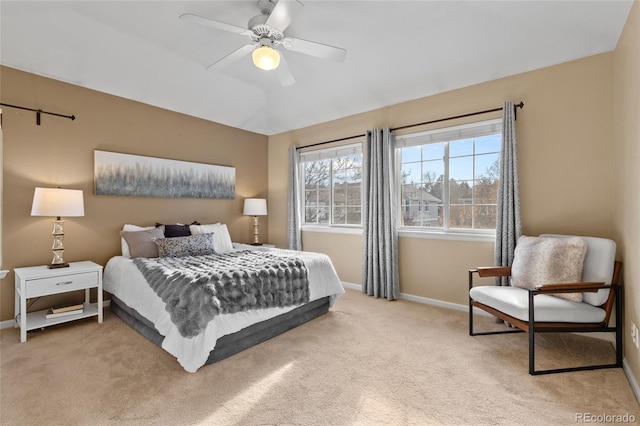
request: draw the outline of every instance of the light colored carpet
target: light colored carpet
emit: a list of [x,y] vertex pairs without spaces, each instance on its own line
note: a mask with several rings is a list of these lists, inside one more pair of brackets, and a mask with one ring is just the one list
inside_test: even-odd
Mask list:
[[[89,319],[28,334],[28,343],[20,344],[17,329],[0,330],[0,424],[5,425],[99,425],[103,424],[208,425],[510,425],[575,424],[577,413],[618,415],[631,414],[640,422],[640,409],[622,368],[532,377],[527,372],[527,338],[526,334],[469,337],[466,313],[401,300],[388,303],[349,289],[338,301],[329,314],[218,363],[204,367],[194,374],[186,373],[172,356],[150,343],[106,309],[104,324]],[[546,335],[540,339],[540,367],[556,365],[558,360],[577,362],[584,356],[590,360],[613,359],[613,350],[607,342],[581,336]],[[496,327],[490,319],[479,317],[479,326]]]

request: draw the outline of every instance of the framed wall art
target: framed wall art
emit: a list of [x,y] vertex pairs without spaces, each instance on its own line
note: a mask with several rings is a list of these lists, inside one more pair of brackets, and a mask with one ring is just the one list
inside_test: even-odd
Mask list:
[[151,157],[94,150],[94,179],[96,195],[146,196],[151,197],[176,198],[202,198],[231,199],[235,198],[235,168],[231,167]]

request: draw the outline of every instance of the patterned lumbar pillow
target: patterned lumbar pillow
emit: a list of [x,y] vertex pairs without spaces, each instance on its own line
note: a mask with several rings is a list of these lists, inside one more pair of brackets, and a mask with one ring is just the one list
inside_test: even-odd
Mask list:
[[206,255],[215,253],[214,238],[213,234],[201,234],[182,237],[164,238],[155,240],[155,244],[157,245],[160,257],[173,257],[196,256]]
[[[588,246],[585,241],[578,237],[556,238],[548,238],[521,236],[517,242],[514,254],[514,260],[512,265],[511,286],[533,290],[537,285],[561,283],[577,283],[581,281],[584,260]],[[582,302],[582,293],[560,293],[553,295],[569,300],[577,302]]]

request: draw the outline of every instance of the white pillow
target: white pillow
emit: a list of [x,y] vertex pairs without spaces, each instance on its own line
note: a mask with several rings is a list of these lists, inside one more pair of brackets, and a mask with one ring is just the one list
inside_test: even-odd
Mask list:
[[[143,227],[131,224],[125,224],[122,229],[123,232],[133,232],[138,231],[151,230],[155,228],[155,226],[151,226]],[[131,257],[129,246],[124,237],[123,238],[121,234],[121,248],[122,256],[127,257]]]
[[205,234],[214,233],[214,244],[216,252],[222,254],[233,250],[233,246],[229,232],[226,224],[216,223],[217,224],[194,225],[190,225],[190,230],[192,235]]

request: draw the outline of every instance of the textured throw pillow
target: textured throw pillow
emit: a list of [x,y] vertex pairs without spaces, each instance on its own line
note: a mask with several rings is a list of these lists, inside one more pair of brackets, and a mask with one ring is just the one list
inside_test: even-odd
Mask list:
[[197,256],[211,254],[215,253],[214,239],[213,234],[201,234],[182,237],[167,238],[163,238],[155,240],[155,243],[158,249],[160,257],[174,257]]
[[[547,238],[522,236],[517,240],[512,267],[511,286],[533,290],[537,285],[561,283],[576,283],[581,281],[584,260],[587,249],[587,243],[579,237],[557,238]],[[582,293],[559,293],[554,296],[577,302],[582,302]]]
[[216,224],[194,225],[190,225],[191,234],[193,235],[214,233],[214,236],[216,252],[222,254],[233,250],[233,244],[227,227],[225,224],[217,223]]
[[159,255],[158,249],[154,241],[160,238],[164,238],[164,227],[159,227],[146,230],[136,231],[121,231],[121,235],[125,240],[129,248],[130,256],[135,258],[142,257],[147,258],[158,257]]

